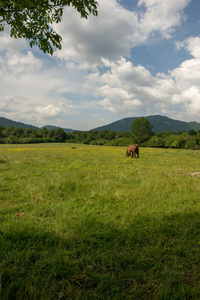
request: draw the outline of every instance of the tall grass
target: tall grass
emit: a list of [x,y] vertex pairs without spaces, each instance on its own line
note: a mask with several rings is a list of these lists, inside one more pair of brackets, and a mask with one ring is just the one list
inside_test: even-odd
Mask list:
[[[64,144],[41,145],[0,145],[0,296],[2,300],[9,299],[200,299],[200,179],[197,175],[200,170],[200,152],[189,150],[175,150],[140,148],[140,159],[132,159],[125,156],[126,149],[122,147],[105,147]],[[191,176],[194,171],[196,176]]]

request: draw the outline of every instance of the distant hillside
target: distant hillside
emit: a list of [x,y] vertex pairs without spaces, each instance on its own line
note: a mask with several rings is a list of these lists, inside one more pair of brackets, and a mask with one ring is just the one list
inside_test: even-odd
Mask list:
[[[50,125],[45,125],[47,126],[43,126],[44,129],[44,127],[48,130],[53,130],[59,128],[61,128],[61,127],[54,126]],[[76,130],[66,128],[62,128],[65,132],[73,132]]]
[[[156,132],[160,132],[171,131],[178,132],[184,130],[188,132],[190,129],[194,129],[196,131],[200,130],[200,123],[194,122],[187,122],[171,119],[165,116],[155,115],[153,116],[148,116],[146,117],[153,126],[153,131]],[[99,127],[92,129],[99,131],[104,129],[111,130],[118,132],[130,131],[131,126],[132,122],[137,118],[135,117],[131,117],[129,118],[125,118],[115,122]]]
[[[26,124],[19,122],[13,121],[9,119],[2,117],[0,117],[0,125],[4,126],[5,128],[9,127],[13,127],[16,128],[16,127],[25,129],[29,128],[37,130],[41,129],[40,128],[35,126]],[[52,129],[56,129],[60,127],[55,126],[47,125],[42,127],[43,129],[44,127],[49,130]],[[74,130],[73,129],[61,128],[66,132],[74,132]]]
[[[200,123],[194,122],[187,122],[171,119],[165,116],[155,115],[153,116],[148,116],[146,117],[150,122],[153,126],[153,131],[156,132],[160,132],[171,131],[176,132],[183,131],[183,130],[188,132],[190,129],[194,129],[196,131],[200,130]],[[92,129],[93,131],[95,130],[99,131],[104,129],[111,130],[118,132],[130,131],[131,125],[135,118],[137,117],[131,117],[129,118],[125,118],[109,124],[99,127]],[[40,128],[32,125],[28,125],[23,123],[14,121],[1,117],[0,118],[0,125],[4,126],[5,127],[17,127],[25,129],[30,128],[37,130],[41,129]],[[59,128],[58,126],[47,125],[42,127],[43,129],[44,127],[49,130],[53,130]],[[75,130],[67,128],[61,128],[66,132],[74,132]]]
[[28,125],[20,122],[13,121],[9,119],[2,117],[0,117],[0,125],[4,126],[5,128],[9,127],[13,127],[16,128],[16,127],[25,129],[29,128],[37,130],[40,128],[32,125]]

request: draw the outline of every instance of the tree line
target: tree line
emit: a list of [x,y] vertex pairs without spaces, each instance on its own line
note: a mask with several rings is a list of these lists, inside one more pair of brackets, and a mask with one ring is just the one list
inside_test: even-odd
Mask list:
[[187,132],[183,131],[176,133],[171,131],[163,132],[152,132],[152,126],[146,118],[139,118],[134,120],[131,127],[131,131],[127,131],[120,133],[106,129],[99,131],[82,131],[66,132],[60,128],[48,130],[44,128],[37,130],[30,128],[25,129],[13,127],[8,127],[0,126],[0,144],[17,144],[40,143],[54,143],[58,142],[63,143],[78,143],[94,145],[119,146],[127,146],[134,143],[137,143],[141,146],[146,147],[192,149],[200,149],[200,130],[197,132],[192,129]]

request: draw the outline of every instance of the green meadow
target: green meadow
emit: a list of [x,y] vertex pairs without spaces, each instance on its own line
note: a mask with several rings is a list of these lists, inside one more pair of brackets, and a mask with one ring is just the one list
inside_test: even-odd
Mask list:
[[0,145],[0,300],[21,299],[135,299],[200,299],[200,151],[188,150],[141,148],[139,160],[125,157],[126,147],[89,146],[74,144],[39,144],[37,145]]

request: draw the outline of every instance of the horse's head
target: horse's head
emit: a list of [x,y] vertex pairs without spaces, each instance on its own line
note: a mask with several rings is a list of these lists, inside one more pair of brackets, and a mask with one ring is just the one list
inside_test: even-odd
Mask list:
[[129,157],[130,153],[131,152],[127,150],[126,152],[126,156]]

